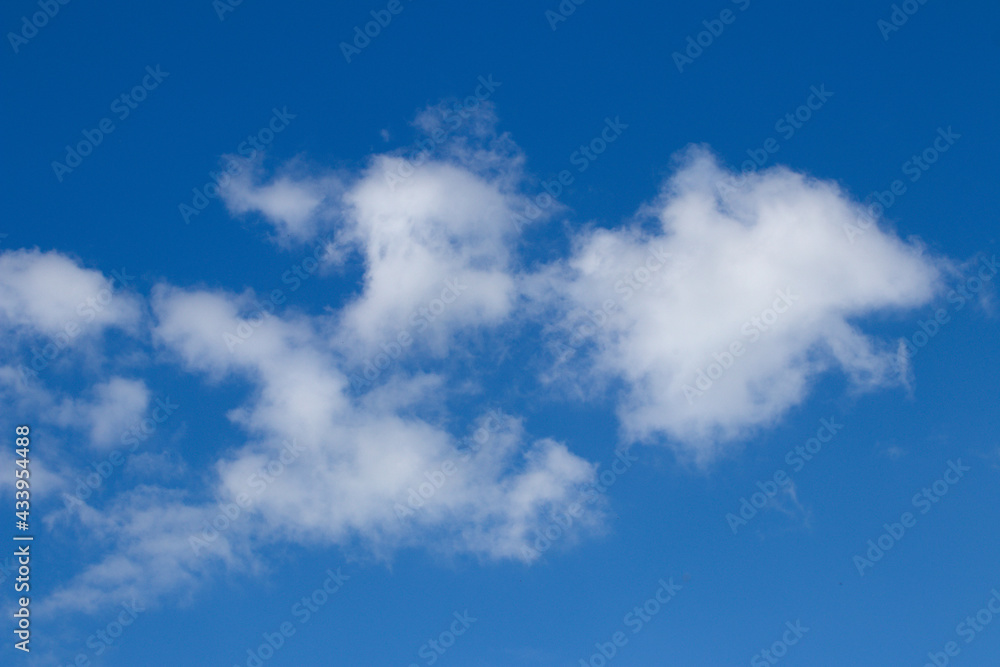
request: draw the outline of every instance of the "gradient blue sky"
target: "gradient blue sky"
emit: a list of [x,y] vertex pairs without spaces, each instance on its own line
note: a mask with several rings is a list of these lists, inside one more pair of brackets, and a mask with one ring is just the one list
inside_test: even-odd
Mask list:
[[[4,631],[2,664],[69,665],[81,654],[94,665],[253,665],[247,654],[288,621],[296,631],[264,665],[431,665],[426,646],[464,612],[477,619],[433,664],[501,667],[583,665],[620,631],[626,638],[608,665],[755,665],[797,620],[809,630],[779,661],[784,665],[922,665],[953,641],[952,665],[987,665],[1000,658],[1000,617],[971,635],[959,625],[985,607],[1000,584],[997,306],[994,278],[961,305],[947,294],[987,268],[997,253],[1000,38],[996,3],[924,3],[895,31],[879,30],[894,12],[892,3],[846,2],[791,7],[752,0],[681,3],[583,3],[554,28],[545,14],[560,3],[400,2],[401,11],[348,63],[339,47],[388,3],[242,3],[219,16],[218,4],[205,0],[164,5],[70,2],[25,42],[5,45],[2,253],[54,252],[83,270],[135,275],[121,299],[135,306],[133,329],[109,328],[80,342],[25,385],[10,372],[48,341],[20,294],[13,259],[0,278],[4,410],[0,425],[12,447],[14,424],[32,425],[35,476],[32,653],[24,656]],[[564,316],[562,300],[518,294],[533,304],[440,340],[462,353],[420,348],[391,370],[393,380],[432,372],[445,379],[403,412],[461,440],[491,408],[521,419],[527,443],[550,437],[579,459],[609,470],[618,448],[638,459],[610,485],[591,524],[530,561],[448,546],[482,527],[473,516],[372,546],[364,533],[285,535],[273,515],[256,517],[230,560],[185,562],[175,584],[144,591],[142,574],[129,581],[145,609],[100,656],[88,638],[115,621],[125,600],[115,591],[79,609],[71,603],[97,565],[111,578],[134,567],[164,574],[182,529],[147,550],[121,542],[115,512],[143,492],[193,508],[191,533],[201,529],[199,512],[219,501],[217,461],[235,459],[251,437],[227,416],[261,398],[255,374],[194,369],[182,360],[183,335],[163,334],[165,287],[230,295],[286,289],[277,316],[337,336],[323,320],[364,296],[365,258],[353,250],[291,292],[281,276],[308,257],[322,233],[339,234],[337,215],[313,216],[300,236],[287,236],[252,197],[278,174],[317,189],[326,177],[353,183],[375,154],[413,156],[417,114],[474,94],[481,76],[501,83],[478,110],[489,133],[507,133],[516,151],[476,173],[520,169],[512,195],[535,196],[564,169],[574,176],[551,216],[511,240],[510,273],[524,276],[564,266],[594,230],[622,230],[644,205],[659,206],[662,185],[687,165],[681,157],[691,144],[706,146],[724,168],[737,169],[772,138],[766,162],[839,186],[842,200],[864,201],[898,181],[904,186],[871,234],[897,236],[940,269],[932,296],[893,301],[846,318],[886,350],[944,308],[947,323],[905,365],[902,377],[859,388],[840,367],[810,374],[794,398],[761,424],[716,417],[699,426],[733,428],[732,437],[690,436],[669,415],[642,441],[627,429],[628,374],[595,371],[622,349],[583,350],[594,358],[553,383],[549,325]],[[110,452],[81,421],[93,389],[114,375],[145,383],[150,401],[133,415],[140,420],[166,397],[179,405],[87,502],[88,519],[66,515],[64,495]],[[254,166],[256,180],[185,222],[179,209],[241,143],[267,125],[275,108],[294,115]],[[795,483],[734,533],[725,517],[781,470]],[[908,510],[916,524],[861,577],[854,559]],[[51,165],[106,117],[115,127],[79,166],[58,178]],[[800,471],[785,457],[831,419],[843,426]],[[734,305],[725,280],[697,277],[691,287],[706,312]],[[725,10],[731,21],[681,72],[673,57]],[[970,469],[924,514],[914,498],[959,460]],[[576,151],[599,135],[609,117],[628,126],[583,172]],[[169,73],[124,119],[111,103],[143,81],[149,67]],[[293,607],[339,570],[347,580],[307,621]],[[660,579],[682,587],[638,632],[628,614],[658,593]],[[822,88],[833,93],[792,133],[780,122]],[[17,0],[2,11],[3,32],[18,32],[39,5]],[[911,162],[949,129],[958,136],[918,178]],[[549,288],[577,298],[589,283],[551,276]],[[664,330],[699,336],[692,321],[670,316]],[[4,498],[12,498],[13,462],[3,459]],[[358,359],[340,347],[333,354],[356,370]],[[12,576],[5,573],[3,601],[13,604]]]

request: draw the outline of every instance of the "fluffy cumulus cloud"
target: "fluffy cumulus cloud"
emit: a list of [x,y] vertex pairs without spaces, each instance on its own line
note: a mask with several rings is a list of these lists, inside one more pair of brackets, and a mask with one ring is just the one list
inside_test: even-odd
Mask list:
[[533,288],[558,303],[565,313],[588,312],[572,328],[582,326],[594,352],[590,359],[593,377],[623,379],[625,388],[619,411],[628,438],[643,440],[664,438],[698,457],[711,457],[724,442],[746,437],[752,429],[770,424],[806,397],[811,382],[824,370],[839,369],[861,388],[898,381],[895,346],[863,334],[860,319],[882,311],[898,311],[922,305],[935,296],[943,265],[923,253],[921,247],[871,225],[864,211],[833,183],[814,180],[780,167],[737,179],[701,147],[687,151],[659,199],[644,210],[639,226],[593,231],[577,239],[573,257],[537,277]]
[[[532,561],[540,555],[531,546],[555,514],[583,500],[595,473],[594,466],[551,439],[529,441],[517,419],[496,411],[470,425],[468,437],[455,437],[440,425],[414,415],[441,388],[443,379],[425,375],[389,383],[360,398],[349,396],[347,380],[313,320],[272,317],[231,350],[221,334],[235,330],[254,295],[188,290],[162,285],[153,290],[154,338],[187,369],[217,378],[237,376],[254,384],[254,399],[229,411],[229,419],[246,434],[246,444],[221,456],[215,467],[214,502],[191,503],[171,492],[142,487],[100,511],[78,502],[72,512],[92,531],[114,533],[114,551],[86,569],[49,601],[53,608],[89,609],[140,590],[145,600],[155,600],[201,578],[221,562],[231,567],[246,567],[251,560],[249,544],[278,540],[353,545],[385,558],[398,546],[415,545],[484,557]],[[242,518],[218,524],[225,507],[242,506]],[[579,528],[600,524],[599,506],[578,521]]]
[[516,289],[510,267],[510,244],[515,231],[510,222],[512,204],[499,185],[457,166],[445,163],[428,164],[394,186],[387,183],[381,174],[400,169],[399,158],[381,158],[346,195],[350,238],[364,250],[366,271],[363,297],[349,306],[343,317],[347,336],[382,339],[408,327],[416,306],[429,310],[437,333],[457,326],[496,323],[510,312]]
[[[236,373],[251,379],[258,386],[253,401],[230,412],[230,419],[248,434],[248,445],[226,456],[218,465],[220,499],[233,499],[243,494],[254,499],[255,509],[277,533],[296,539],[345,543],[357,538],[376,548],[415,541],[428,529],[448,528],[444,537],[457,549],[492,557],[524,558],[524,546],[534,539],[532,530],[546,520],[549,512],[580,500],[583,486],[592,479],[593,467],[551,439],[527,443],[516,419],[496,419],[485,437],[463,442],[439,426],[414,415],[418,406],[441,389],[442,379],[427,375],[391,383],[360,399],[349,396],[347,379],[309,320],[270,319],[230,353],[219,333],[239,326],[240,297],[163,287],[156,292],[153,306],[158,318],[157,338],[191,368],[218,376]],[[425,492],[414,499],[411,492],[423,486]]]
[[82,268],[75,260],[55,251],[41,252],[36,249],[10,251],[0,254],[0,325],[52,337],[64,336],[70,339],[87,332],[95,332],[107,327],[129,327],[135,325],[140,313],[137,301],[130,295],[118,292],[129,277],[121,273],[107,278],[99,271]]
[[107,381],[96,384],[90,392],[91,398],[79,399],[66,398],[53,412],[57,422],[64,426],[75,427],[83,427],[89,431],[91,445],[100,448],[121,446],[124,433],[142,419],[147,409],[151,395],[143,380],[132,380],[120,377],[113,377]]
[[[462,385],[481,380],[474,367],[456,379],[440,369],[440,356],[476,335],[508,339],[540,328],[570,350],[550,378],[566,372],[597,390],[615,388],[624,442],[663,441],[704,462],[724,446],[774,422],[807,397],[811,385],[825,370],[841,372],[858,388],[874,388],[905,377],[894,344],[864,333],[865,317],[917,307],[934,297],[946,264],[927,256],[919,246],[867,222],[860,207],[835,185],[776,167],[736,181],[704,148],[689,149],[659,196],[630,225],[577,232],[567,258],[530,271],[519,251],[515,214],[524,210],[523,157],[507,136],[495,133],[492,110],[485,106],[462,127],[445,126],[440,108],[429,108],[414,123],[426,136],[416,148],[375,155],[353,173],[315,170],[293,162],[269,176],[256,165],[231,181],[222,193],[231,212],[262,217],[285,247],[331,236],[324,261],[352,261],[363,270],[354,297],[319,316],[277,310],[257,319],[255,294],[158,284],[150,296],[151,319],[142,320],[138,302],[114,296],[93,317],[106,327],[149,322],[157,358],[210,380],[237,379],[251,391],[226,413],[241,443],[218,453],[199,495],[142,486],[105,500],[101,510],[80,502],[70,511],[87,529],[113,537],[114,549],[53,597],[53,606],[88,608],[143,588],[152,597],[192,585],[216,565],[247,566],[259,544],[285,540],[356,547],[387,558],[399,546],[414,545],[489,558],[532,560],[539,556],[531,545],[553,516],[585,498],[596,468],[561,442],[528,434],[520,420],[483,402],[482,417],[460,419],[447,410]],[[22,251],[0,255],[0,315],[8,328],[55,334],[89,297],[110,287],[105,277],[55,253]],[[84,399],[64,404],[98,446],[109,443],[148,408],[149,391],[141,380],[101,377]],[[388,344],[407,348],[408,363],[360,388],[348,376],[361,359]],[[218,534],[219,505],[241,504],[244,518]],[[600,527],[599,504],[574,522],[574,531]],[[504,326],[525,320],[540,327]],[[536,348],[543,340],[517,340]]]
[[141,608],[157,602],[165,596],[190,600],[197,597],[198,585],[223,566],[235,571],[251,569],[256,563],[244,530],[220,534],[196,553],[187,543],[193,527],[213,518],[218,509],[204,504],[193,504],[184,492],[141,486],[116,497],[100,510],[80,503],[71,512],[63,511],[51,523],[65,528],[70,520],[73,526],[82,530],[88,543],[100,542],[111,547],[105,556],[82,570],[71,580],[37,603],[40,613],[53,614],[68,611],[96,612],[123,602],[135,601]]
[[447,136],[439,108],[424,110],[416,122],[429,146],[414,157],[397,154],[375,155],[357,175],[341,177],[302,174],[291,180],[284,169],[271,180],[258,183],[247,178],[232,183],[222,192],[231,210],[254,211],[280,230],[294,229],[302,240],[323,231],[334,231],[339,248],[358,252],[366,267],[361,294],[340,313],[336,339],[344,350],[366,356],[383,343],[411,345],[416,337],[418,344],[443,353],[450,333],[466,327],[495,324],[510,314],[517,294],[511,252],[517,232],[512,220],[515,211],[523,210],[525,200],[517,190],[523,158],[507,136],[493,133],[494,117],[488,108],[470,118],[466,126],[448,140],[432,141],[429,136]]
[[296,175],[295,164],[287,165],[281,174],[276,175],[267,182],[261,182],[264,177],[259,158],[253,161],[230,155],[226,159],[243,167],[229,180],[224,182],[221,192],[228,210],[236,216],[254,212],[274,226],[278,239],[299,242],[312,238],[319,230],[328,204],[334,203],[340,188],[340,181],[334,176],[316,178]]

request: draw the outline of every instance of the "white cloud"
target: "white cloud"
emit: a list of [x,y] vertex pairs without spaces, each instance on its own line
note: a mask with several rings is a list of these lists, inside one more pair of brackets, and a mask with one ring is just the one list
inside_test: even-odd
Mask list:
[[258,160],[250,161],[231,155],[226,157],[229,163],[239,164],[243,168],[220,188],[223,200],[231,213],[240,215],[252,212],[258,213],[274,226],[281,240],[289,239],[298,242],[309,240],[319,232],[323,219],[323,211],[329,199],[335,199],[340,189],[339,181],[331,175],[317,178],[293,175],[294,164],[287,165],[282,173],[266,183],[258,183],[263,174]]
[[107,382],[96,385],[93,389],[94,400],[77,406],[77,417],[81,422],[89,425],[91,441],[94,445],[102,447],[121,445],[121,437],[127,428],[139,421],[145,413],[149,403],[150,393],[143,380],[130,380],[116,376]]
[[108,555],[84,569],[73,578],[37,604],[40,612],[49,614],[72,610],[91,612],[135,599],[143,606],[154,604],[166,596],[193,599],[201,582],[221,565],[234,569],[250,569],[256,562],[248,546],[245,530],[222,534],[197,553],[188,544],[192,528],[210,520],[219,511],[216,506],[191,504],[183,492],[144,486],[116,497],[111,504],[100,509],[82,505],[71,511],[63,510],[54,518],[56,526],[71,521],[85,530],[87,540],[111,546]]
[[[572,258],[529,280],[529,289],[558,304],[564,313],[580,308],[595,313],[608,305],[607,321],[590,338],[597,348],[592,358],[592,379],[622,379],[625,387],[619,413],[628,439],[649,440],[664,437],[697,458],[711,457],[722,443],[746,437],[754,428],[769,425],[805,399],[811,384],[823,370],[839,368],[859,387],[875,387],[898,380],[894,346],[865,335],[859,328],[859,319],[882,311],[897,312],[926,303],[941,286],[938,263],[922,253],[920,246],[873,227],[852,244],[844,227],[857,221],[861,208],[836,186],[777,167],[750,176],[740,189],[718,188],[732,179],[706,150],[690,149],[658,201],[643,211],[653,225],[589,232],[578,237]],[[733,358],[730,346],[740,343],[743,355]]]
[[[387,558],[393,549],[409,544],[496,559],[534,560],[534,530],[548,526],[554,513],[582,500],[596,468],[551,439],[528,442],[518,420],[502,415],[483,421],[473,437],[459,438],[416,414],[429,395],[441,394],[442,380],[431,375],[393,381],[358,399],[347,395],[348,381],[310,319],[269,318],[253,335],[230,351],[221,334],[238,326],[241,309],[251,297],[158,286],[153,295],[157,341],[177,355],[185,366],[217,378],[237,375],[254,383],[253,399],[229,412],[230,420],[248,436],[246,444],[221,456],[212,492],[218,503],[232,503],[244,494],[250,500],[249,517],[235,521],[223,538],[205,542],[207,559],[199,556],[190,544],[220,511],[214,503],[192,504],[176,493],[144,487],[120,497],[99,512],[87,506],[78,509],[82,522],[97,534],[114,535],[114,547],[104,559],[87,568],[48,601],[53,608],[90,609],[140,591],[144,600],[154,601],[194,582],[220,560],[232,566],[246,566],[251,543],[279,540],[361,546],[365,551]],[[581,517],[575,531],[599,523],[599,509]]]
[[[528,445],[517,421],[506,418],[478,451],[466,455],[459,441],[444,429],[414,415],[429,395],[440,394],[441,379],[430,376],[396,381],[358,400],[349,396],[347,379],[308,319],[285,320],[275,316],[260,325],[255,334],[229,352],[221,334],[237,327],[241,297],[160,287],[154,294],[154,309],[158,317],[157,339],[180,355],[187,366],[218,376],[233,374],[249,377],[257,387],[253,401],[230,412],[230,419],[249,435],[249,443],[219,462],[220,498],[230,498],[245,492],[256,498],[261,478],[267,482],[255,506],[277,533],[298,539],[346,542],[356,537],[376,548],[418,541],[427,526],[450,533],[454,548],[493,557],[523,557],[518,550],[532,537],[529,530],[547,520],[549,511],[574,502],[593,475],[593,466],[548,439]],[[457,468],[413,521],[401,521],[395,506],[450,460]],[[283,471],[254,480],[254,474],[270,468]],[[474,541],[461,537],[475,532]]]
[[49,336],[62,335],[71,340],[79,335],[99,331],[105,327],[130,328],[138,321],[140,313],[137,301],[130,295],[121,293],[122,277],[106,278],[98,271],[83,268],[71,258],[53,251],[43,252],[35,249],[8,251],[0,254],[0,326],[23,329]]
[[[285,165],[271,181],[258,186],[247,172],[222,190],[228,206],[235,212],[257,211],[279,231],[302,241],[335,229],[337,256],[348,248],[360,252],[365,268],[362,293],[339,313],[334,338],[343,352],[356,359],[367,357],[382,344],[403,338],[441,353],[455,331],[499,323],[510,314],[517,295],[511,252],[518,233],[511,217],[524,208],[525,199],[517,192],[523,158],[508,136],[495,134],[496,117],[486,104],[457,131],[443,125],[440,108],[430,107],[419,115],[415,124],[431,148],[409,158],[397,153],[371,156],[368,167],[352,177],[306,175],[296,163]],[[430,136],[448,136],[447,140],[433,141]]]
[[[618,411],[626,442],[665,440],[705,462],[726,444],[774,422],[806,398],[811,383],[824,371],[838,368],[860,389],[900,381],[894,346],[860,331],[862,317],[921,306],[939,289],[939,268],[919,247],[873,227],[852,243],[844,229],[860,210],[838,187],[778,168],[750,176],[743,187],[720,194],[717,186],[728,176],[705,150],[692,149],[660,197],[633,226],[577,233],[570,258],[530,274],[519,268],[512,215],[527,201],[519,191],[523,158],[506,136],[496,137],[488,117],[413,165],[402,154],[376,155],[355,177],[311,176],[290,165],[268,182],[255,172],[236,178],[224,191],[230,211],[262,214],[283,239],[301,242],[334,230],[336,257],[355,252],[365,263],[360,293],[337,312],[314,317],[276,312],[251,325],[252,335],[228,340],[255,308],[255,295],[159,286],[152,293],[153,340],[188,369],[215,379],[240,378],[251,387],[250,397],[227,413],[245,443],[218,456],[208,492],[219,503],[245,495],[253,501],[248,521],[211,546],[212,559],[192,561],[189,541],[217,511],[213,503],[192,503],[180,494],[145,487],[120,497],[107,512],[122,512],[114,525],[83,508],[87,524],[121,535],[109,557],[85,571],[56,597],[53,604],[84,607],[137,586],[147,565],[154,573],[153,596],[197,581],[208,562],[247,563],[251,543],[284,540],[357,546],[383,557],[404,544],[486,557],[532,560],[535,533],[582,496],[596,469],[558,441],[530,438],[517,418],[495,414],[465,438],[443,412],[456,378],[417,373],[391,372],[374,388],[358,396],[346,378],[348,368],[404,331],[414,340],[413,366],[430,361],[474,331],[493,333],[520,314],[533,323],[570,322],[578,313],[605,310],[567,367],[594,384],[623,387]],[[146,408],[137,387],[118,377],[97,390],[89,424],[117,424]],[[430,133],[441,127],[431,109],[416,124]],[[575,523],[583,531],[600,523],[600,507]],[[730,359],[733,343],[741,343],[743,352]],[[93,432],[100,442],[114,430]],[[475,369],[462,381],[477,383]]]
[[[510,221],[512,202],[497,183],[490,182],[456,165],[430,162],[393,186],[387,183],[383,174],[400,170],[400,158],[381,157],[345,195],[345,235],[362,249],[366,266],[363,294],[343,312],[341,339],[378,342],[396,338],[399,331],[409,331],[441,349],[449,331],[462,327],[497,323],[510,313],[516,293],[511,264],[510,249],[515,231]],[[421,332],[425,322],[428,333]]]
[[58,393],[39,387],[30,395],[36,408],[42,408],[52,423],[76,432],[88,432],[90,445],[97,448],[111,448],[123,445],[122,437],[128,428],[140,421],[149,405],[150,393],[144,381],[114,376],[107,381],[95,384],[88,392],[89,396],[85,398],[77,398],[70,396],[59,397]]

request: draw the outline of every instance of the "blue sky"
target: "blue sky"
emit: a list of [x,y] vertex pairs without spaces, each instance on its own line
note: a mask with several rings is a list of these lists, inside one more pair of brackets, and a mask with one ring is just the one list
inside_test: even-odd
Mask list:
[[[3,636],[4,665],[567,665],[988,665],[1000,657],[1000,554],[996,288],[998,12],[993,3],[852,3],[789,8],[751,0],[685,3],[361,3],[184,2],[161,6],[16,1],[5,6],[4,221],[0,227],[1,428],[13,448],[15,425],[31,426],[31,654],[14,649],[13,622]],[[17,609],[10,547],[1,558],[5,613]],[[15,459],[7,449],[0,486],[13,515]]]

